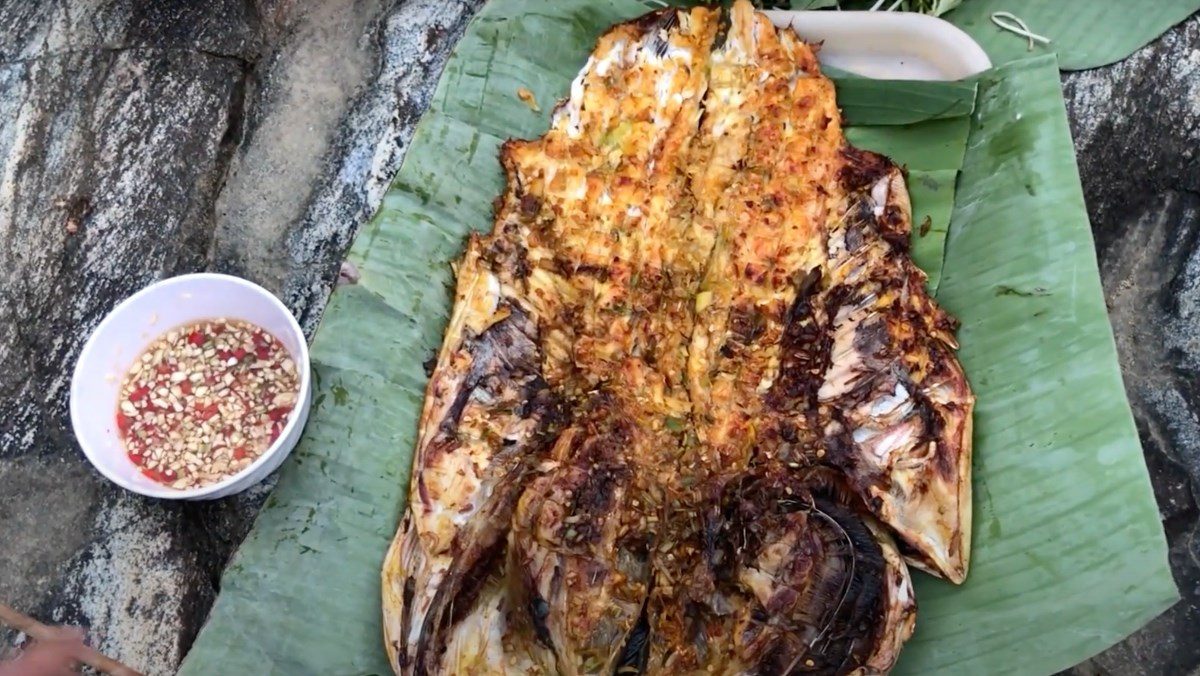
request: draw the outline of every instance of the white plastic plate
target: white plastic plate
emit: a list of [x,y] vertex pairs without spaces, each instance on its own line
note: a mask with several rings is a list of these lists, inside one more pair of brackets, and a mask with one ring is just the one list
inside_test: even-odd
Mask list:
[[985,52],[972,38],[955,26],[941,19],[909,12],[857,11],[804,11],[772,10],[765,12],[778,27],[792,26],[805,41],[823,43],[817,55],[822,63],[863,76],[880,79],[935,80],[958,80],[991,68],[991,63]]

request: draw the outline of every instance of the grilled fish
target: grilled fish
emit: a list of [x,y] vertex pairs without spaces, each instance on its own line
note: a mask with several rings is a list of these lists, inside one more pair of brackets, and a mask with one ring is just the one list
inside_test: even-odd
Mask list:
[[821,75],[813,49],[739,0],[728,14],[710,8],[664,9],[615,27],[601,37],[542,138],[505,143],[500,161],[508,179],[490,235],[472,236],[460,263],[454,311],[426,394],[407,510],[383,569],[385,640],[396,673],[875,673],[887,671],[914,628],[915,604],[905,561],[958,582],[966,575],[970,526],[970,390],[954,356],[953,322],[923,291],[924,276],[906,255],[910,219],[902,175],[887,159],[846,146],[831,82]]
[[543,138],[506,147],[504,159],[520,188],[498,215],[501,222],[533,222],[521,243],[531,271],[524,281],[547,330],[544,373],[573,405],[573,420],[560,437],[543,472],[526,487],[512,525],[514,546],[509,562],[525,571],[526,606],[533,608],[534,629],[554,659],[543,668],[565,674],[610,672],[618,665],[660,568],[655,525],[670,502],[689,404],[683,378],[692,299],[708,250],[702,233],[691,230],[690,209],[680,205],[689,147],[697,129],[707,56],[717,26],[712,12],[700,9],[689,12],[666,10],[619,27],[605,35]]
[[[634,625],[644,599],[634,598],[628,617],[610,617],[624,606],[606,607],[616,597],[643,595],[649,583],[645,529],[647,506],[661,501],[661,473],[671,473],[681,432],[668,423],[686,417],[688,405],[682,379],[693,289],[705,259],[704,247],[674,247],[672,242],[690,237],[690,212],[677,206],[683,159],[699,115],[704,63],[716,25],[713,12],[659,12],[606,33],[542,139],[506,143],[500,160],[511,178],[490,237],[473,239],[458,273],[460,289],[447,340],[431,378],[413,476],[414,503],[384,565],[388,645],[401,669],[419,673],[438,671],[454,604],[462,610],[462,580],[476,580],[504,543],[516,496],[525,491],[516,515],[507,556],[524,569],[522,595],[546,614],[535,618],[534,628],[553,651],[521,650],[550,672],[590,671],[615,658],[610,645]],[[490,371],[478,380],[506,391],[472,398],[474,353],[501,353],[500,367],[520,370],[531,392],[571,403],[575,413],[560,428],[548,423],[554,404],[523,408],[503,369]],[[471,435],[445,400],[478,402],[467,422],[492,423],[487,434]],[[512,325],[533,341],[508,341],[502,350],[491,349],[486,334]],[[575,519],[604,519],[612,511],[608,529],[572,528]],[[594,483],[594,505],[573,499],[581,481]],[[461,465],[469,465],[468,479],[486,467],[487,479],[454,483]],[[448,479],[429,500],[427,474]],[[534,448],[550,433],[558,437],[554,452]],[[634,535],[613,541],[614,529],[629,531],[632,518]],[[599,611],[575,622],[574,614]]]
[[955,321],[934,303],[925,290],[926,275],[907,256],[912,214],[900,169],[880,155],[846,148],[840,179],[845,196],[829,235],[825,285],[820,298],[826,320],[830,354],[817,396],[820,408],[830,411],[823,421],[827,461],[843,470],[876,515],[896,533],[911,564],[958,584],[966,578],[969,561],[971,525],[971,416],[974,400],[965,376],[953,353]]
[[428,387],[411,482],[409,508],[384,562],[383,585],[387,646],[392,663],[418,673],[438,670],[430,660],[441,654],[464,600],[474,598],[504,552],[511,517],[524,479],[541,451],[553,441],[558,404],[540,373],[538,328],[528,308],[504,289],[482,258],[482,239],[473,237],[459,266],[456,298],[445,340]]

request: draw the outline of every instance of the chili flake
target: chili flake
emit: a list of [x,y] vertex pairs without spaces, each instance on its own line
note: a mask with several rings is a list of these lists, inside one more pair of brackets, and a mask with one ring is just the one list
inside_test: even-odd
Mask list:
[[178,489],[197,487],[216,482],[243,470],[267,450],[285,428],[300,391],[296,365],[280,341],[262,328],[243,321],[220,318],[176,328],[160,337],[136,360],[123,381],[115,422],[128,456],[150,478]]

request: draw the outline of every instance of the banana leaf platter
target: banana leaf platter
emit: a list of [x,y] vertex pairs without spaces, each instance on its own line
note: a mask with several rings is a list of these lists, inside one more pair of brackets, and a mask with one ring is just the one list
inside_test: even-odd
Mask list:
[[[1119,372],[1053,54],[1008,62],[968,82],[944,83],[840,79],[839,94],[851,143],[890,155],[907,167],[914,210],[914,258],[928,272],[939,302],[960,319],[961,359],[977,394],[974,481],[975,541],[969,578],[959,587],[915,573],[919,609],[916,633],[904,651],[896,673],[1052,673],[1085,659],[1131,633],[1176,600],[1161,525]],[[448,64],[397,176],[376,217],[361,230],[349,257],[362,273],[359,283],[336,290],[311,348],[318,391],[304,440],[288,462],[249,536],[226,570],[213,612],[181,668],[181,674],[388,674],[380,626],[379,568],[405,502],[412,449],[427,376],[422,366],[440,345],[451,301],[452,269],[467,232],[491,228],[491,201],[504,184],[496,153],[504,138],[536,136],[604,27],[648,10],[636,0],[491,0],[475,18]],[[522,86],[532,91],[540,110],[516,96]]]

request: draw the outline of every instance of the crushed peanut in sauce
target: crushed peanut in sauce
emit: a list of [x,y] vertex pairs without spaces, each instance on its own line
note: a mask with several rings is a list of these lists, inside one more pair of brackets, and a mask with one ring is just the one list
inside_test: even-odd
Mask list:
[[142,474],[179,490],[218,482],[245,469],[270,447],[285,427],[300,392],[297,366],[282,343],[267,331],[247,322],[222,318],[181,326],[159,337],[139,356],[122,382],[116,419],[120,437],[130,460],[141,468]]

